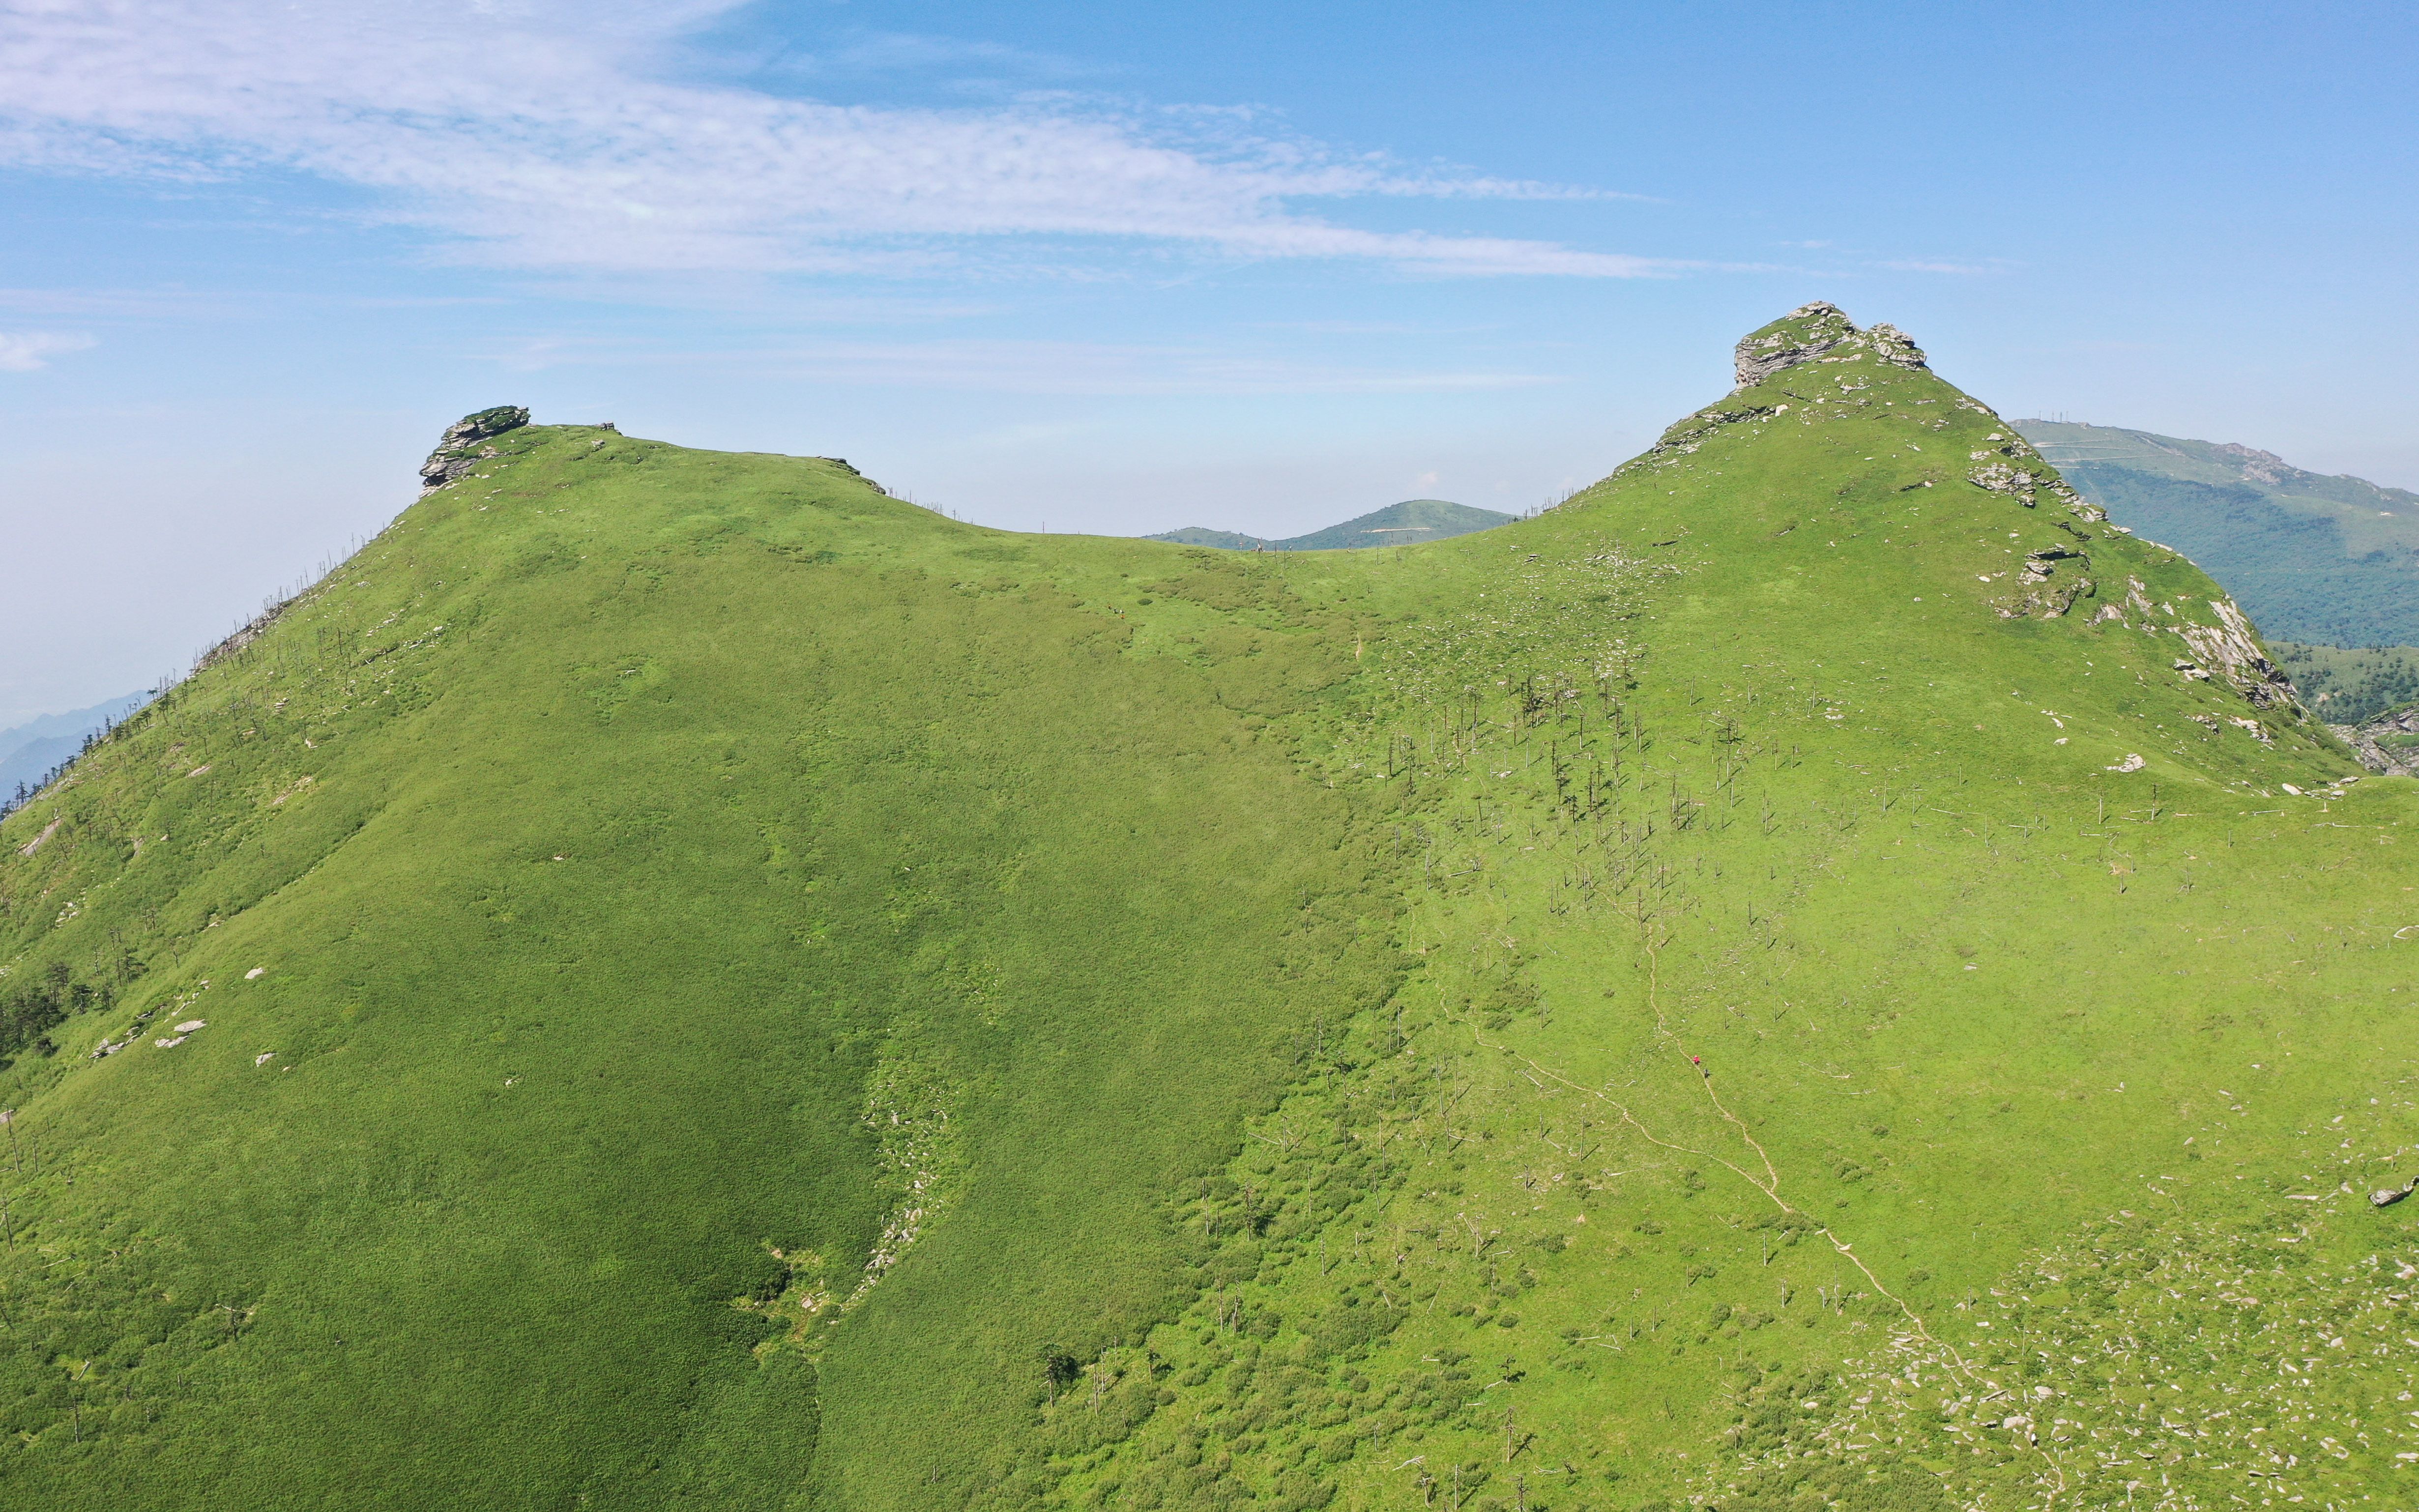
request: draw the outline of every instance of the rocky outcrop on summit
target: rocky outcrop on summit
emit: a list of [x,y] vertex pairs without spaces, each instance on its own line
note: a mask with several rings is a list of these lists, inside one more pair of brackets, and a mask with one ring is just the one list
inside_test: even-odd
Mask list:
[[1813,301],[1744,337],[1733,349],[1736,387],[1747,388],[1788,368],[1813,362],[1845,360],[1832,354],[1869,352],[1883,362],[1910,370],[1926,368],[1927,357],[1905,333],[1887,322],[1860,331],[1840,308],[1826,301]]
[[1863,333],[1867,345],[1879,360],[1908,370],[1928,368],[1928,357],[1906,334],[1889,323],[1877,323]]
[[1734,349],[1735,385],[1741,389],[1763,381],[1781,370],[1818,359],[1839,347],[1857,332],[1843,311],[1826,301],[1814,301],[1740,339]]
[[499,455],[495,448],[481,443],[530,424],[530,412],[525,407],[501,406],[470,414],[448,427],[420,471],[424,496],[449,485],[473,471],[482,459]]
[[[1826,424],[1887,418],[1907,427],[1887,444],[1922,456],[1933,476],[1915,479],[1899,491],[1958,481],[2032,514],[2003,516],[2011,526],[2055,529],[2066,538],[2025,550],[2020,571],[1978,573],[1985,583],[2013,577],[1988,603],[2001,620],[2057,620],[2101,598],[2088,545],[2103,553],[2132,532],[2108,521],[2105,510],[2082,496],[2018,429],[1971,395],[1890,381],[1909,373],[1930,377],[1926,356],[1904,333],[1887,324],[1860,330],[1837,305],[1816,301],[1750,333],[1733,348],[1738,387],[1725,399],[1673,424],[1648,452],[1616,471],[1686,469],[1688,457],[1726,431],[1780,424]],[[2288,676],[2269,658],[2247,617],[2229,597],[2153,602],[2141,580],[2128,576],[2124,603],[2102,602],[2085,613],[2090,627],[2173,637],[2180,642],[2163,656],[2184,680],[2228,687],[2261,714],[2299,724],[2308,719]],[[1982,421],[1961,421],[1953,449],[1931,440],[1950,430],[1953,410]],[[2242,449],[2228,456],[2245,469],[2268,466],[2272,458]],[[2259,718],[2233,718],[2264,743],[2272,739]],[[2154,554],[2166,548],[2138,542]]]
[[[1887,322],[1859,330],[1841,310],[1826,301],[1813,301],[1747,335],[1733,348],[1737,391],[1764,383],[1776,375],[1803,365],[1857,363],[1867,358],[1909,371],[1928,371],[1928,356],[1903,332]],[[2106,520],[2105,512],[2069,486],[2011,425],[1990,434],[1991,448],[1971,453],[1967,482],[2034,509],[2045,494],[2076,518],[2095,523]],[[1656,450],[1688,451],[1703,429],[1744,418],[1769,418],[1772,409],[1747,410],[1717,407],[1691,417],[1668,432]],[[1871,383],[1849,376],[1855,369],[1843,369],[1834,392],[1813,401],[1845,403]],[[1959,407],[1996,420],[1989,407],[1959,394]]]

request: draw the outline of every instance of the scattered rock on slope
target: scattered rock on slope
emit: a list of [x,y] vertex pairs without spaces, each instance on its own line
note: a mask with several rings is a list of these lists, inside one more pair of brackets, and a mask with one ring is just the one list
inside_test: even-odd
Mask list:
[[2359,725],[2330,725],[2330,729],[2351,748],[2364,765],[2381,775],[2419,775],[2419,703],[2411,703],[2387,712]]
[[2247,618],[2229,597],[2209,601],[2219,625],[2212,626],[2180,623],[2173,630],[2197,655],[2197,665],[2220,671],[2249,703],[2262,709],[2299,710],[2299,701],[2288,676],[2267,658]]

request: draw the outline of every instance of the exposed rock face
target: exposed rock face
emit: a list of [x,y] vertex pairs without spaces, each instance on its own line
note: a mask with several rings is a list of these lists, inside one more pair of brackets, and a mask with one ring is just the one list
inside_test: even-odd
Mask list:
[[1838,306],[1816,301],[1742,338],[1733,351],[1737,387],[1746,388],[1790,367],[1824,360],[1841,360],[1831,354],[1869,352],[1881,361],[1909,370],[1926,367],[1926,356],[1904,332],[1886,323],[1860,331]]
[[[1743,337],[1733,351],[1737,387],[1729,398],[1672,426],[1650,451],[1616,471],[1673,466],[1727,425],[1772,424],[1803,406],[1799,419],[1849,413],[1876,400],[1862,396],[1882,363],[1912,371],[1928,368],[1926,356],[1904,333],[1887,324],[1860,330],[1834,304],[1816,301]],[[1995,424],[1964,459],[1966,484],[2020,506],[2076,542],[2028,550],[2019,575],[1991,605],[2001,619],[2056,619],[2100,596],[2083,545],[2102,536],[2131,535],[2075,490],[2022,434],[1971,396],[1954,395],[1954,406]],[[2171,656],[2173,670],[2185,681],[2222,683],[2262,714],[2300,723],[2308,719],[2288,676],[2267,658],[2248,620],[2229,597],[2209,601],[2214,623],[2196,623],[2196,609],[2152,603],[2142,581],[2129,577],[2123,605],[2106,601],[2088,610],[2090,624],[2179,637],[2188,656]],[[2269,475],[2284,465],[2272,455],[2239,446],[2220,449],[2252,479]],[[2378,770],[2419,770],[2419,743],[2393,766],[2376,764],[2391,758],[2372,741],[2363,755]],[[2230,720],[2264,744],[2273,739],[2257,717]]]
[[1757,383],[1784,369],[1821,358],[1860,334],[1842,311],[1826,301],[1814,301],[1741,339],[1734,349],[1736,384],[1742,388]]
[[2057,618],[2068,612],[2077,600],[2096,594],[2096,585],[2090,578],[2076,576],[2053,583],[2059,563],[2073,562],[2088,566],[2088,559],[2083,551],[2060,545],[2029,551],[2013,592],[1995,602],[1995,611],[2003,620],[2022,617]]
[[2214,626],[2181,623],[2173,629],[2196,654],[2194,664],[2224,674],[2247,702],[2261,709],[2298,710],[2299,701],[2288,675],[2265,657],[2249,621],[2229,598],[2210,600],[2211,607],[2220,623]]
[[1928,364],[1926,354],[1903,332],[1889,323],[1878,323],[1864,332],[1866,342],[1880,361],[1910,370],[1925,368]]
[[[1617,477],[1636,468],[1665,465],[1695,451],[1724,426],[1743,423],[1767,423],[1791,410],[1791,403],[1760,403],[1739,400],[1736,393],[1790,368],[1813,363],[1852,363],[1870,358],[1905,369],[1923,369],[1927,365],[1924,354],[1904,333],[1887,324],[1861,331],[1835,304],[1815,301],[1743,337],[1734,349],[1736,387],[1732,397],[1671,425],[1652,449],[1614,471]],[[1846,369],[1838,377],[1841,398],[1870,386]]]
[[[1860,330],[1834,304],[1815,301],[1742,338],[1734,349],[1734,369],[1738,390],[1757,385],[1788,369],[1810,363],[1848,363],[1869,358],[1907,370],[1927,369],[1927,355],[1903,332],[1887,322]],[[1971,454],[1968,482],[2034,509],[2045,494],[2074,518],[2095,523],[2106,520],[2105,513],[2072,489],[2011,426],[1991,437],[1994,447]],[[1773,409],[1723,409],[1718,407],[1691,418],[1691,422],[1725,423],[1743,418],[1768,418]],[[1675,425],[1659,446],[1685,451],[1690,438]],[[1958,406],[1973,412],[1991,416],[1989,408],[1962,395]],[[1843,377],[1841,381],[1843,393],[1861,386]]]
[[2245,478],[2256,482],[2273,485],[2279,483],[2287,472],[2295,471],[2275,454],[2244,446],[2238,443],[2222,443],[2213,449],[2234,459],[2241,468]]
[[493,447],[483,447],[482,442],[530,424],[530,412],[525,407],[501,406],[470,414],[449,427],[420,470],[424,495],[447,486],[473,471],[481,459],[498,455]]
[[2331,730],[2351,747],[2363,764],[2380,775],[2419,775],[2419,703],[2389,711],[2358,726],[2330,726]]
[[[2132,624],[2147,635],[2173,634],[2184,642],[2192,656],[2172,659],[2172,669],[2186,680],[2206,682],[2220,678],[2256,708],[2303,721],[2308,717],[2288,674],[2267,658],[2246,616],[2229,597],[2207,600],[2216,625],[2195,624],[2169,603],[2153,603],[2142,579],[2127,576],[2124,605],[2105,604],[2091,617],[2093,625],[2115,623],[2121,629]],[[2267,745],[2273,739],[2259,720],[2237,717],[2229,720]],[[2054,559],[2054,552],[2033,552],[2027,557],[2026,583],[2044,559]],[[2349,742],[2352,736],[2343,728],[2335,732]]]
[[2063,561],[2088,561],[2082,552],[2063,546],[2053,546],[2027,552],[2024,572],[2019,581],[2028,584],[2049,580],[2055,570],[2054,563]]
[[2063,481],[2024,439],[2011,430],[1991,437],[1998,445],[1971,453],[1968,481],[1987,491],[2004,494],[2030,509],[2038,506],[2040,493],[2046,493],[2075,517],[2095,523],[2106,520],[2105,512],[2085,499]]

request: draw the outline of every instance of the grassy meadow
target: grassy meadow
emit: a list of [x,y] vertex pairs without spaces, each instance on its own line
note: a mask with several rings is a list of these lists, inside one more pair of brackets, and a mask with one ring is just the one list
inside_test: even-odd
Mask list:
[[527,428],[0,825],[0,988],[66,983],[7,1072],[0,1489],[22,1505],[1504,1508],[2396,1505],[2419,1480],[2412,1204],[2372,1211],[2365,1193],[2411,1177],[2419,872],[2401,854],[2412,783],[2370,777],[2291,703],[2256,704],[2203,651],[2227,622],[2195,565],[2069,506],[2014,432],[1939,378],[1854,345],[1731,394],[1594,488],[1539,517],[1417,548],[1269,554],[982,530],[889,499],[840,462],[699,453],[577,426]]

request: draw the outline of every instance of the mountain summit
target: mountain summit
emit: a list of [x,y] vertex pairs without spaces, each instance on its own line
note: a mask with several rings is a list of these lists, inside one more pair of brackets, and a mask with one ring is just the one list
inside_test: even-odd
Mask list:
[[1813,301],[1740,339],[1734,349],[1736,386],[1741,389],[1756,385],[1789,368],[1814,362],[1848,362],[1867,353],[1879,362],[1910,370],[1926,369],[1926,355],[1903,333],[1886,322],[1860,331],[1840,308],[1826,301]]
[[2404,1253],[2409,1168],[2411,781],[2371,777],[2293,702],[2235,605],[2180,553],[2111,529],[1997,414],[1933,373],[1904,338],[1816,304],[1749,336],[1739,387],[1555,510],[1408,551],[1258,552],[982,529],[904,503],[836,460],[697,452],[592,426],[521,424],[478,437],[378,538],[0,822],[0,1014],[9,1147],[0,1172],[0,1484],[12,1504],[61,1507],[1182,1508],[2086,1507],[2241,1494],[2349,1505],[2406,1473]]

